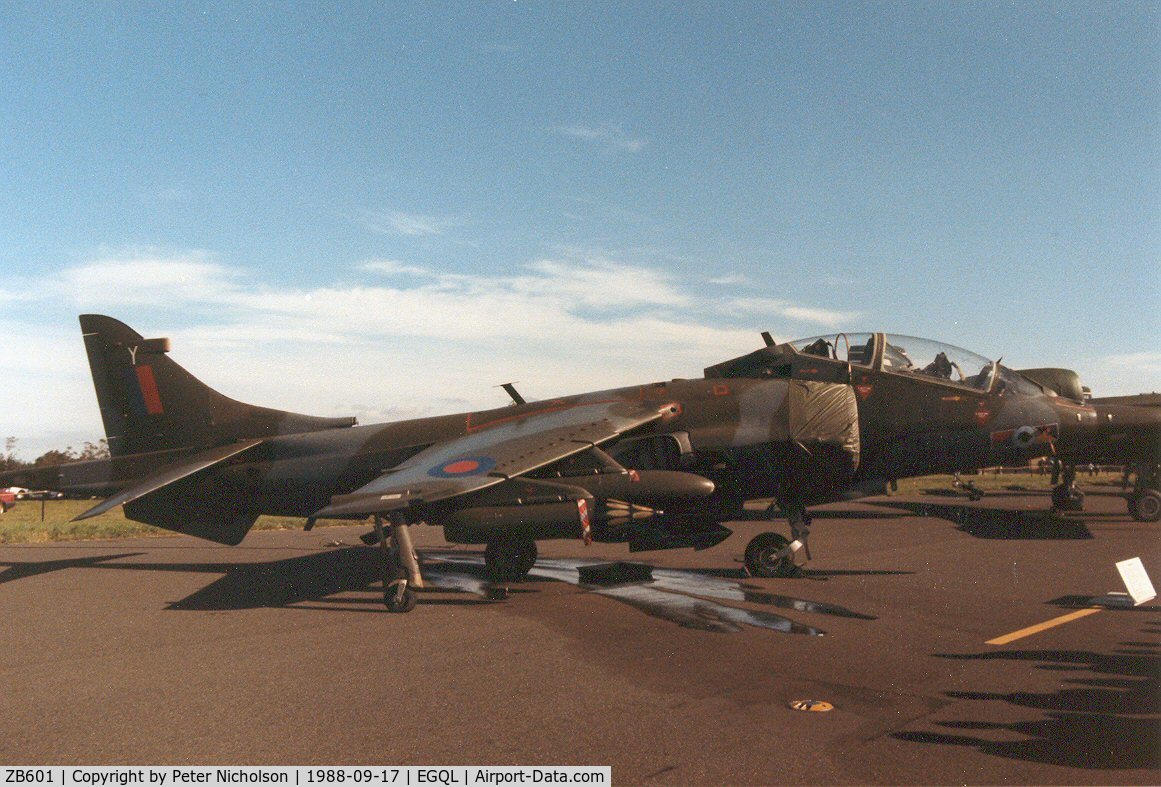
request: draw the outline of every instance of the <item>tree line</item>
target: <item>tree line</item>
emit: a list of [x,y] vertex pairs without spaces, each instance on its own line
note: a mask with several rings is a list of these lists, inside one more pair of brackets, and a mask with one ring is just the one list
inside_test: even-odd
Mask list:
[[0,458],[0,471],[26,469],[30,468],[54,466],[74,461],[104,459],[110,457],[107,440],[103,438],[95,442],[86,441],[80,451],[69,445],[63,450],[52,449],[42,454],[30,462],[17,458],[16,453],[18,438],[10,436],[5,439],[4,453]]

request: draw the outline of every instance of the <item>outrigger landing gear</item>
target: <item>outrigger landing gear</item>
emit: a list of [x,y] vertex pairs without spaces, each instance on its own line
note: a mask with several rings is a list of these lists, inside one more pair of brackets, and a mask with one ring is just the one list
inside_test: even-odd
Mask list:
[[488,542],[485,551],[485,566],[493,582],[520,582],[529,572],[536,562],[538,553],[536,542],[530,539],[498,539]]
[[792,542],[776,532],[763,532],[753,538],[746,547],[744,561],[745,568],[752,577],[791,577],[801,575],[801,568],[810,558],[808,541],[811,518],[804,506],[792,505],[788,511],[788,519],[791,529]]
[[953,488],[961,489],[967,493],[969,500],[973,501],[980,501],[984,496],[984,490],[980,489],[972,480],[964,481],[960,478],[959,472],[955,472],[953,476]]
[[415,589],[423,587],[423,581],[410,535],[409,524],[400,514],[390,516],[391,533],[388,541],[381,514],[374,517],[375,532],[378,538],[383,557],[383,573],[384,603],[389,611],[399,613],[409,612],[416,606],[417,600]]
[[1052,512],[1079,511],[1084,511],[1084,493],[1076,487],[1076,466],[1067,464],[1063,469],[1061,483],[1053,488],[1052,495]]

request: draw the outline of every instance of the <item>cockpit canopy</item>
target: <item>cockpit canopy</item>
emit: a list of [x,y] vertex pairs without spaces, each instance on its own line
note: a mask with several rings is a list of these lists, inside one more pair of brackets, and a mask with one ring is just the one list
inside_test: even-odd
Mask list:
[[[891,374],[914,376],[919,379],[969,388],[983,392],[1013,390],[1026,395],[1051,393],[1034,378],[1026,377],[982,356],[959,347],[927,339],[895,334],[841,332],[778,344],[767,334],[762,334],[768,345],[754,352],[705,368],[706,378],[776,378],[797,377],[834,382],[850,382],[852,370],[863,367]],[[813,364],[808,360],[813,356],[832,363]]]
[[[881,369],[888,372],[921,375],[985,391],[990,388],[995,366],[992,361],[967,350],[932,340],[902,335],[883,334]],[[812,337],[793,341],[789,343],[796,351],[810,355],[816,355],[861,366],[874,365],[876,353],[876,334],[866,333],[838,334]]]

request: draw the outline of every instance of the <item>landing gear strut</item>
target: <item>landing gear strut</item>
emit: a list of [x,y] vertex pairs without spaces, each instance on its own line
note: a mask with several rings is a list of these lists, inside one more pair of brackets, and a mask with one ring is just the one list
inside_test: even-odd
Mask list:
[[383,557],[383,573],[384,603],[389,611],[399,613],[409,612],[416,606],[417,600],[415,589],[423,587],[423,582],[410,534],[409,524],[402,515],[395,514],[390,517],[391,534],[388,540],[381,514],[374,517],[375,534],[378,538]]
[[788,511],[788,519],[791,529],[792,542],[776,532],[763,532],[754,537],[748,544],[745,551],[744,564],[748,573],[756,577],[788,577],[801,575],[801,567],[810,557],[808,541],[811,518],[804,506],[792,505]]
[[1084,511],[1084,494],[1076,486],[1076,466],[1067,464],[1063,469],[1061,483],[1053,488],[1052,495],[1052,512],[1079,511]]
[[494,582],[516,582],[522,580],[528,573],[536,562],[538,552],[536,542],[530,539],[498,539],[488,542],[485,551],[485,566]]

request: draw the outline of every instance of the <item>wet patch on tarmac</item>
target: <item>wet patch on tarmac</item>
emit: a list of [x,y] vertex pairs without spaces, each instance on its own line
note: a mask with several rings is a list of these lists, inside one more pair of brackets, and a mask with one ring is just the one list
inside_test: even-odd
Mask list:
[[[582,581],[581,570],[600,566],[605,561],[578,559],[541,559],[532,567],[530,576],[567,583],[592,593],[609,597],[659,619],[668,620],[684,627],[722,633],[736,633],[748,626],[786,633],[821,636],[825,631],[770,612],[729,606],[708,599],[716,599],[789,609],[807,613],[870,620],[875,618],[839,606],[777,595],[743,583],[692,572],[653,568],[651,580],[608,584],[595,584]],[[478,569],[484,568],[482,556],[460,553],[427,553],[426,557],[439,561],[425,565],[425,583],[434,588],[467,592],[491,599],[504,598],[505,591],[477,574],[454,570],[453,566],[468,566]]]

